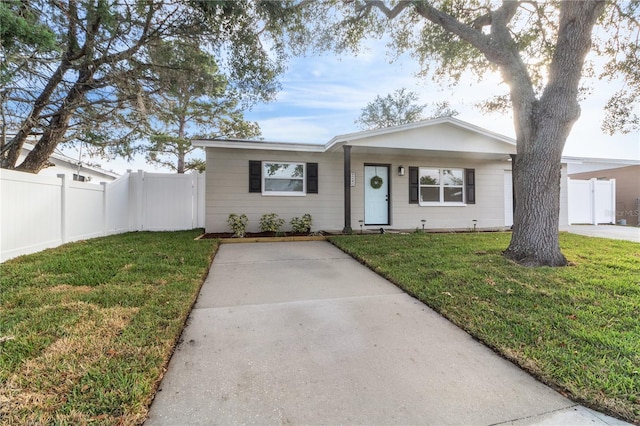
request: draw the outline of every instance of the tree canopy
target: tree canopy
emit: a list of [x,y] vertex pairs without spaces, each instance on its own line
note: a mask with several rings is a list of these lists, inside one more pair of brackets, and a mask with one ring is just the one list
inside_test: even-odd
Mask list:
[[[131,155],[144,125],[145,116],[144,93],[154,86],[147,69],[153,65],[149,47],[161,40],[194,40],[204,49],[215,55],[229,84],[241,97],[240,101],[247,105],[258,99],[269,100],[278,89],[277,77],[282,70],[285,57],[285,35],[300,23],[296,20],[298,9],[289,1],[215,1],[123,0],[116,2],[101,0],[68,1],[36,0],[31,7],[38,12],[29,23],[34,27],[55,35],[57,49],[42,50],[36,45],[22,42],[20,51],[4,49],[6,63],[17,64],[18,57],[27,59],[22,66],[12,66],[12,73],[2,92],[3,123],[16,133],[11,139],[0,141],[2,166],[36,173],[44,166],[49,156],[60,143],[81,141],[104,154]],[[38,141],[34,149],[21,164],[16,164],[23,144],[29,135],[38,135]]]
[[150,56],[154,65],[150,70],[154,76],[155,84],[145,103],[148,107],[148,137],[150,142],[142,147],[146,154],[148,162],[162,165],[181,173],[193,169],[201,171],[203,164],[195,159],[188,160],[187,156],[197,149],[191,145],[191,138],[246,138],[258,136],[260,132],[257,124],[245,121],[241,110],[238,105],[242,96],[230,88],[226,77],[220,74],[214,57],[200,48],[198,44],[187,41],[169,41],[159,43],[150,47]]
[[423,119],[423,111],[427,104],[418,104],[419,98],[417,93],[401,88],[383,97],[379,95],[371,102],[364,107],[360,116],[355,122],[363,130],[383,128],[415,122]]
[[[560,12],[573,2],[544,2],[481,0],[388,1],[378,0],[327,0],[313,3],[307,7],[315,8],[313,15],[323,15],[325,19],[313,21],[314,27],[312,33],[322,35],[311,41],[316,47],[344,52],[358,52],[360,42],[365,39],[389,37],[388,51],[392,60],[403,53],[410,53],[422,67],[417,77],[432,78],[437,82],[454,86],[464,77],[474,76],[480,80],[489,73],[499,72],[506,83],[511,83],[503,67],[519,64],[534,96],[541,96],[549,80],[550,65],[562,41],[558,38]],[[625,1],[589,1],[579,2],[599,9],[592,28],[589,54],[582,69],[578,100],[582,100],[595,91],[599,80],[622,80],[619,90],[610,97],[602,128],[609,132],[627,132],[639,130],[637,95],[640,91],[640,77],[638,59],[638,30],[640,26],[640,2],[636,0]],[[512,109],[510,92],[498,92],[483,105],[489,110],[507,111]]]
[[411,123],[426,119],[431,119],[441,117],[459,115],[458,111],[451,107],[450,103],[446,101],[435,102],[431,104],[431,113],[425,116],[424,109],[430,106],[427,104],[419,104],[419,95],[415,92],[406,90],[406,87],[395,91],[383,97],[379,95],[372,101],[363,108],[360,117],[354,121],[361,129],[366,130],[383,128]]

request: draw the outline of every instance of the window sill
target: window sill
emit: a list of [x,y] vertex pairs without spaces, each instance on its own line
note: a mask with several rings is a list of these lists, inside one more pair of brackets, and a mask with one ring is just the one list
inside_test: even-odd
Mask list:
[[446,202],[442,203],[434,202],[421,202],[418,204],[422,207],[466,207],[467,205],[466,203],[462,203]]
[[264,196],[275,196],[296,197],[302,197],[306,196],[306,193],[300,193],[280,192],[262,192],[263,197]]

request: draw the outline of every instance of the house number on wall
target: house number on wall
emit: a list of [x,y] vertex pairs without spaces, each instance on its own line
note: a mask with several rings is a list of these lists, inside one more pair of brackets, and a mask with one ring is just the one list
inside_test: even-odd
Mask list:
[[354,172],[352,172],[350,178],[350,185],[351,187],[355,187],[356,185],[356,173]]

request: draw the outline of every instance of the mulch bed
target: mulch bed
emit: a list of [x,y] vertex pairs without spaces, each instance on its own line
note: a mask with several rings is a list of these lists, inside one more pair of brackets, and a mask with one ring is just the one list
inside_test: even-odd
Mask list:
[[[288,232],[276,234],[272,232],[247,232],[244,237],[245,239],[256,238],[289,237],[307,237],[311,235],[308,233],[300,233]],[[481,233],[488,232],[505,232],[501,229],[486,229],[475,231],[460,229],[455,230],[447,229],[430,229],[423,232],[428,233],[472,233],[477,232]],[[233,233],[228,232],[226,233],[205,233],[197,239],[239,239],[233,236]],[[354,229],[353,235],[363,235],[378,234],[379,231],[372,229],[365,230],[364,233],[359,230]],[[345,234],[338,232],[331,232],[321,231],[313,234],[315,236],[322,236],[345,235]],[[384,233],[412,233],[412,230],[405,231],[389,230]]]
[[[272,232],[249,232],[245,234],[244,238],[254,238],[277,237],[281,237],[304,236],[309,236],[309,233],[298,233],[288,232],[281,234],[276,235]],[[207,233],[200,237],[202,239],[215,239],[238,238],[233,236],[233,233]],[[329,235],[323,232],[322,235]]]

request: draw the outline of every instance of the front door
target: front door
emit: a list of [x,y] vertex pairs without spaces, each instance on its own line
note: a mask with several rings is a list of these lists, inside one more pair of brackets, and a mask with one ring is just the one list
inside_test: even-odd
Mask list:
[[365,225],[389,225],[389,165],[366,165],[364,175],[364,183],[365,213],[364,217]]

